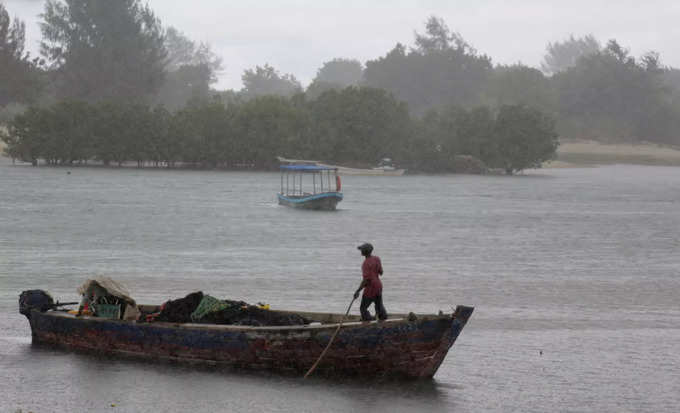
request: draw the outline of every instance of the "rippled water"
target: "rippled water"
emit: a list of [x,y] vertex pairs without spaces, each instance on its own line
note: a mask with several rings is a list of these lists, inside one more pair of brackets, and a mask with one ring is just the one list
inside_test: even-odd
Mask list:
[[[345,198],[337,212],[298,211],[275,205],[278,174],[70,168],[13,167],[2,159],[0,171],[0,411],[188,411],[502,411],[623,411],[676,412],[680,401],[680,260],[680,168],[623,166],[539,171],[516,177],[454,176],[344,177]],[[294,378],[96,357],[31,346],[28,322],[17,313],[17,296],[22,289],[45,288],[62,300],[78,300],[74,289],[91,274],[107,274],[125,282],[139,302],[160,302],[199,289],[219,297],[268,302],[275,308],[343,312],[359,280],[360,257],[355,245],[370,240],[384,264],[385,305],[390,312],[437,312],[461,304],[474,305],[477,310],[431,383],[379,383],[358,381],[302,380]]]

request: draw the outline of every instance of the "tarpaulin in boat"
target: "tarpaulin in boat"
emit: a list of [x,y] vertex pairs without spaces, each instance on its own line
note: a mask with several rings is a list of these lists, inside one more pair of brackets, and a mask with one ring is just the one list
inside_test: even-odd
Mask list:
[[133,320],[137,319],[139,312],[137,308],[135,300],[131,298],[127,289],[120,283],[108,277],[98,277],[93,279],[89,279],[82,284],[78,289],[78,293],[86,297],[88,297],[95,292],[99,295],[102,295],[101,290],[105,291],[107,295],[115,297],[125,303],[125,307],[123,319],[128,320]]

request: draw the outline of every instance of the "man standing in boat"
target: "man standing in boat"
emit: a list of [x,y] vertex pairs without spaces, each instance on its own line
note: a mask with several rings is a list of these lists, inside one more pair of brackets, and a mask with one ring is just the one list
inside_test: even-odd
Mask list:
[[373,247],[370,243],[365,243],[357,247],[365,258],[362,267],[362,275],[363,279],[359,287],[354,294],[354,299],[358,298],[360,290],[364,290],[360,307],[362,321],[369,321],[374,319],[367,308],[373,303],[375,303],[376,314],[379,320],[383,320],[387,319],[387,313],[383,305],[382,296],[382,284],[379,277],[383,274],[383,269],[381,263],[380,258],[372,255]]

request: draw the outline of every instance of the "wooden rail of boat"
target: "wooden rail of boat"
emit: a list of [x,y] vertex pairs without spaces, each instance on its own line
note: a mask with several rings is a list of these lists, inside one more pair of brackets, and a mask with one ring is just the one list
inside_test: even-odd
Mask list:
[[[314,363],[327,344],[344,314],[280,311],[285,314],[297,314],[319,322],[308,325],[280,326],[252,326],[157,322],[143,323],[84,316],[78,317],[63,311],[40,312],[33,309],[28,316],[34,343],[43,343],[71,349],[163,360],[174,360],[225,365],[238,368],[284,372],[301,375]],[[409,320],[407,315],[395,315],[383,322],[361,322],[358,316],[349,316],[315,373],[323,375],[404,377],[411,378],[432,378],[473,312],[473,307],[458,306],[452,315],[418,315],[415,320]]]

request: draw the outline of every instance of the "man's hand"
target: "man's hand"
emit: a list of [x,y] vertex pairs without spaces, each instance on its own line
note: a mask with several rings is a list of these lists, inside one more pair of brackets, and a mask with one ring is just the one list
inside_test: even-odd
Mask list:
[[355,301],[359,296],[359,292],[360,292],[359,290],[355,292],[353,298],[354,296]]

